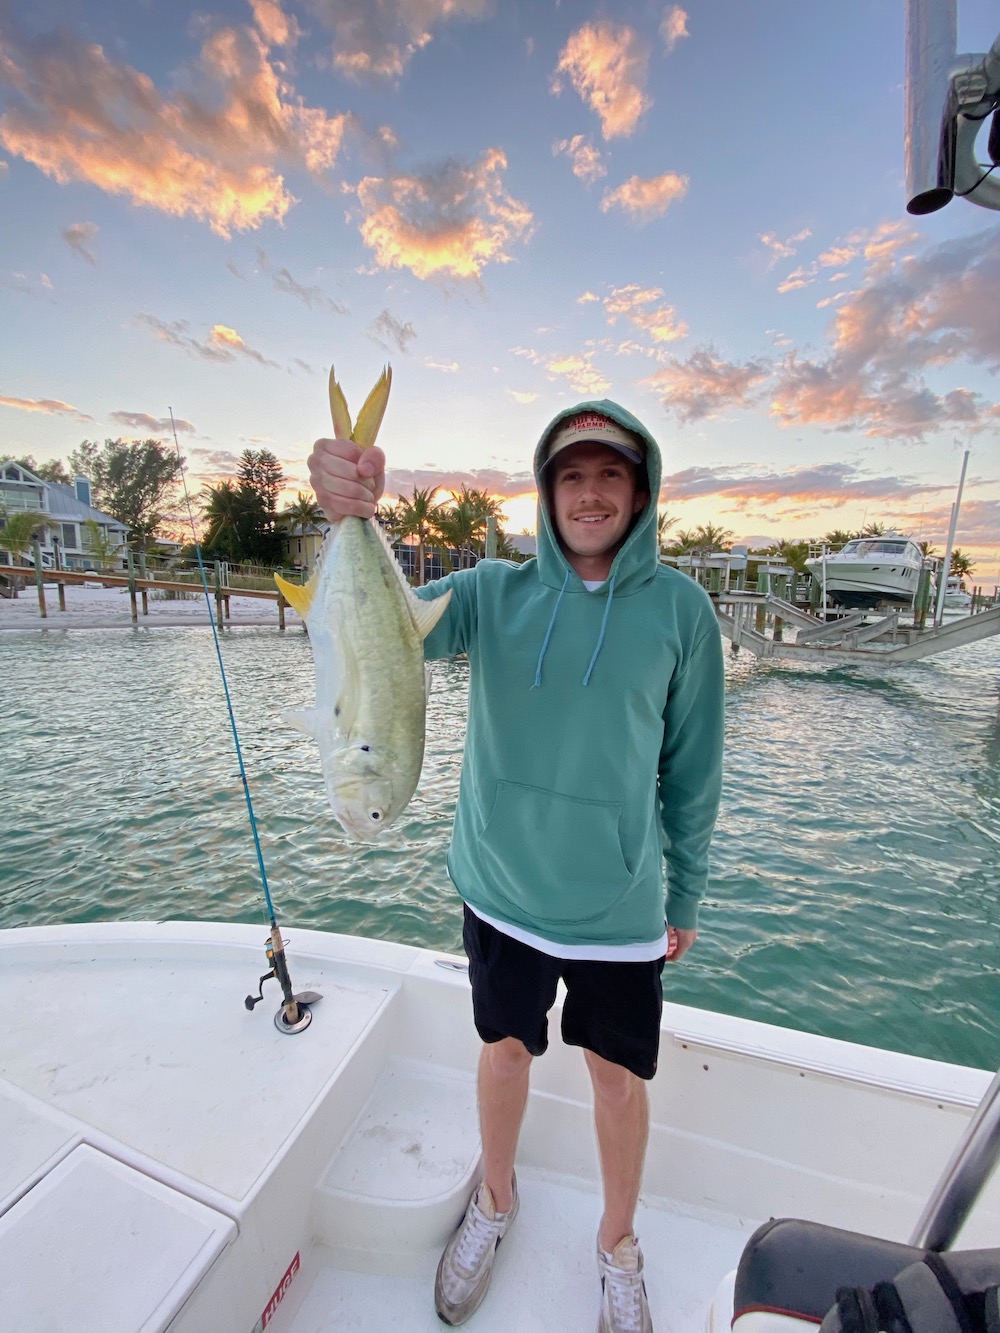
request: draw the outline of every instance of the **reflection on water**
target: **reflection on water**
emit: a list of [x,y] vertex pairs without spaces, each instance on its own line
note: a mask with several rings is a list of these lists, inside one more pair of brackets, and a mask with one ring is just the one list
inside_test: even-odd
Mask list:
[[[823,670],[729,658],[726,782],[710,892],[697,949],[665,976],[671,999],[869,1043],[986,1067],[999,1064],[1000,968],[996,943],[1000,896],[1000,733],[996,724],[1000,642],[994,640],[878,675],[870,668]],[[265,921],[259,877],[210,632],[193,628],[135,633],[120,630],[2,636],[0,650],[5,695],[0,926],[117,918]],[[419,790],[403,819],[377,845],[347,845],[328,812],[312,743],[285,728],[278,713],[311,698],[313,661],[304,634],[234,628],[222,643],[272,894],[282,923],[381,936],[460,952],[459,911],[443,860],[458,786],[467,680],[465,664],[438,664],[429,711],[427,756]]]

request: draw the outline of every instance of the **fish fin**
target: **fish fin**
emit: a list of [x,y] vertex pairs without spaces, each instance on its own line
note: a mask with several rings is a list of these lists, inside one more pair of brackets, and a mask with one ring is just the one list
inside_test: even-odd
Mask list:
[[351,416],[342,389],[335,377],[335,369],[331,365],[329,380],[329,397],[335,436],[338,439],[353,439]]
[[382,526],[373,519],[370,523],[389,556],[398,578],[414,625],[423,639],[431,631],[446,608],[451,598],[451,590],[440,597],[430,601],[418,597],[401,566]]
[[384,414],[391,386],[392,373],[391,367],[387,365],[370,393],[359,413],[353,432],[353,438],[360,448],[364,449],[373,444],[377,436]]
[[283,710],[281,716],[284,722],[304,735],[318,742],[325,720],[323,712],[319,709],[314,707],[309,709]]
[[280,592],[284,598],[303,619],[307,618],[313,600],[317,580],[314,574],[305,585],[293,584],[279,575],[275,573],[274,580]]
[[416,628],[422,639],[426,638],[434,628],[449,604],[452,596],[452,590],[448,589],[442,596],[428,600],[414,598],[410,606],[411,614]]

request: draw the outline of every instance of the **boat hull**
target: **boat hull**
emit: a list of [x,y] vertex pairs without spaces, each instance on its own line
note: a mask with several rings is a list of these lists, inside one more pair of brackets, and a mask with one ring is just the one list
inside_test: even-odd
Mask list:
[[[264,1324],[280,1333],[363,1327],[413,1333],[433,1327],[431,1293],[437,1256],[480,1172],[475,1081],[479,1052],[463,960],[390,942],[288,930],[288,961],[294,988],[323,994],[307,1030],[286,1036],[271,1021],[280,996],[248,1013],[242,1002],[264,968],[262,927],[134,922],[0,931],[0,1003],[23,1020],[0,1029],[0,1140],[17,1148],[0,1159],[0,1270],[5,1273],[4,1309],[14,1328],[241,1333]],[[646,1273],[658,1333],[702,1327],[714,1292],[757,1224],[771,1216],[791,1215],[904,1239],[989,1082],[990,1074],[666,1003],[659,1074],[650,1086],[651,1126],[640,1228],[646,1251]],[[589,1083],[580,1051],[560,1043],[557,1001],[549,1053],[536,1063],[518,1157],[523,1214],[505,1247],[495,1290],[476,1318],[480,1333],[588,1327],[597,1321],[592,1242],[601,1210]],[[966,1231],[971,1245],[1000,1227],[1000,1183],[991,1185]],[[96,1162],[143,1226],[127,1228],[92,1175]],[[531,1262],[556,1236],[558,1253],[550,1264]],[[75,1254],[112,1257],[98,1267],[70,1262]],[[62,1177],[79,1164],[73,1194]],[[50,1198],[48,1215],[31,1203]]]

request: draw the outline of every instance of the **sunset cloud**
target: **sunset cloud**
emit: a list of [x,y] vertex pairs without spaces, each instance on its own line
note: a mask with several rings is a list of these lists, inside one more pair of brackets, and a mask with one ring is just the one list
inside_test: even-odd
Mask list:
[[1000,368],[1000,306],[995,295],[1000,283],[1000,234],[993,228],[969,237],[928,247],[915,256],[898,254],[906,234],[893,227],[884,230],[863,247],[870,267],[863,285],[840,301],[831,328],[830,349],[823,357],[804,357],[792,351],[779,366],[772,389],[772,414],[782,422],[817,424],[843,430],[860,428],[870,435],[918,439],[935,430],[958,425],[973,430],[1000,420],[1000,407],[960,384],[939,388],[927,380],[940,378],[946,367],[960,361],[982,364],[994,371]]
[[532,473],[527,470],[509,474],[496,469],[478,469],[469,471],[422,469],[388,469],[386,477],[386,494],[395,497],[411,495],[414,487],[422,489],[432,487],[444,493],[440,498],[445,499],[447,493],[460,490],[463,486],[483,491],[502,499],[511,499],[534,494],[535,485]]
[[622,288],[613,289],[603,303],[608,322],[612,327],[620,319],[624,319],[649,337],[654,344],[668,343],[686,337],[688,330],[687,325],[678,319],[674,308],[662,302],[664,294],[661,288],[640,288],[636,283]]
[[565,76],[579,96],[598,115],[604,140],[632,135],[644,112],[653,104],[645,90],[648,79],[649,49],[641,37],[631,28],[604,21],[586,24],[571,35],[561,53],[552,81],[552,92],[561,93]]
[[672,53],[679,41],[690,35],[687,26],[689,16],[681,6],[673,5],[668,7],[661,21],[659,31],[667,53]]
[[940,492],[942,488],[899,476],[869,476],[859,469],[845,463],[828,463],[777,471],[761,471],[750,468],[716,469],[705,467],[688,468],[664,477],[663,488],[670,498],[682,501],[712,497],[732,501],[737,509],[763,505],[774,506],[793,502],[800,507],[814,505],[826,508],[839,508],[847,504],[890,500],[900,502]]
[[671,357],[665,366],[643,382],[656,392],[665,408],[681,422],[689,422],[715,416],[727,408],[752,406],[759,399],[758,391],[770,374],[770,364],[764,359],[750,360],[741,364],[727,361],[719,357],[713,347],[707,346],[696,350],[684,361]]
[[402,322],[392,315],[387,309],[383,309],[369,327],[370,336],[382,346],[390,345],[402,353],[407,353],[409,344],[417,335],[411,322]]
[[278,290],[295,297],[309,307],[326,310],[341,315],[345,315],[349,312],[345,305],[327,296],[317,285],[305,286],[294,279],[287,268],[281,266],[272,276],[273,285]]
[[89,245],[99,230],[96,224],[89,222],[76,223],[63,229],[61,234],[72,250],[85,260],[89,264],[96,267],[97,260]]
[[384,269],[409,269],[417,278],[479,278],[487,264],[510,262],[512,244],[529,238],[534,220],[530,210],[507,193],[501,181],[508,162],[502,150],[490,149],[472,166],[451,159],[425,175],[403,174],[385,178],[365,177],[356,188],[363,215],[361,237],[374,253],[377,266]]
[[333,34],[333,64],[343,74],[355,77],[398,78],[414,55],[431,42],[435,26],[458,19],[471,20],[485,18],[489,9],[488,0],[409,0],[405,3],[374,3],[370,0],[313,0],[311,10]]
[[4,396],[0,396],[0,406],[31,413],[38,413],[52,415],[68,415],[81,422],[92,422],[94,418],[82,412],[74,406],[59,400],[45,399],[38,400]]
[[669,172],[656,177],[643,179],[637,176],[632,177],[617,189],[605,192],[600,205],[602,211],[607,212],[614,207],[620,207],[637,223],[644,223],[664,214],[672,203],[686,194],[689,183],[689,177]]
[[[27,39],[10,32],[5,49],[5,76],[13,91],[8,109],[0,119],[0,144],[61,184],[80,181],[175,216],[194,216],[222,236],[284,218],[294,201],[280,168],[295,168],[318,174],[330,169],[338,157],[347,119],[305,105],[269,60],[267,43],[259,30],[250,26],[215,30],[203,43],[196,64],[185,73],[184,91],[164,96],[145,73],[108,57],[103,48],[64,29]],[[270,30],[277,24],[278,6],[258,7]]]
[[155,417],[145,413],[135,412],[118,411],[110,413],[110,419],[127,430],[148,435],[172,435],[172,426],[178,433],[194,433],[194,427],[192,423],[183,419],[174,418],[172,423],[170,417]]
[[263,354],[249,346],[236,330],[221,324],[214,325],[205,339],[199,339],[190,333],[190,327],[186,321],[168,322],[147,314],[141,314],[137,317],[139,323],[150,330],[157,339],[175,345],[198,357],[217,362],[228,362],[244,356],[272,368],[277,368],[278,362],[265,358]]
[[771,255],[768,266],[772,267],[781,259],[789,258],[797,252],[798,246],[812,235],[811,228],[804,228],[783,240],[772,232],[759,234],[758,238]]
[[572,139],[558,141],[553,146],[553,155],[566,155],[570,160],[573,174],[590,185],[607,174],[600,152],[587,139],[585,135],[576,135]]

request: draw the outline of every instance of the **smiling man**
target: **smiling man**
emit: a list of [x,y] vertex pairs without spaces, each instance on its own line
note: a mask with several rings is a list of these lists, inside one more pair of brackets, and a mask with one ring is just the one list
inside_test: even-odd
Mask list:
[[[470,1318],[487,1293],[497,1248],[520,1209],[514,1164],[533,1060],[545,1053],[558,982],[567,986],[561,1017],[562,1040],[583,1050],[591,1082],[604,1197],[597,1238],[599,1333],[651,1333],[652,1325],[634,1224],[648,1134],[647,1082],[657,1068],[664,963],[676,963],[694,943],[720,789],[723,724],[723,664],[719,629],[710,599],[694,581],[659,562],[656,506],[662,466],[656,441],[635,416],[604,399],[561,412],[543,433],[533,459],[539,496],[537,558],[520,566],[488,559],[419,590],[427,598],[452,590],[451,604],[424,643],[428,658],[467,653],[470,669],[468,730],[448,868],[462,900],[475,1025],[482,1040],[478,1087],[484,1175],[438,1265],[434,1301],[441,1320],[455,1326]],[[349,513],[370,519],[384,487],[385,456],[375,446],[361,453],[350,441],[320,440],[308,461],[318,501],[332,521]],[[558,1266],[561,1237],[550,1236],[541,1264]]]

